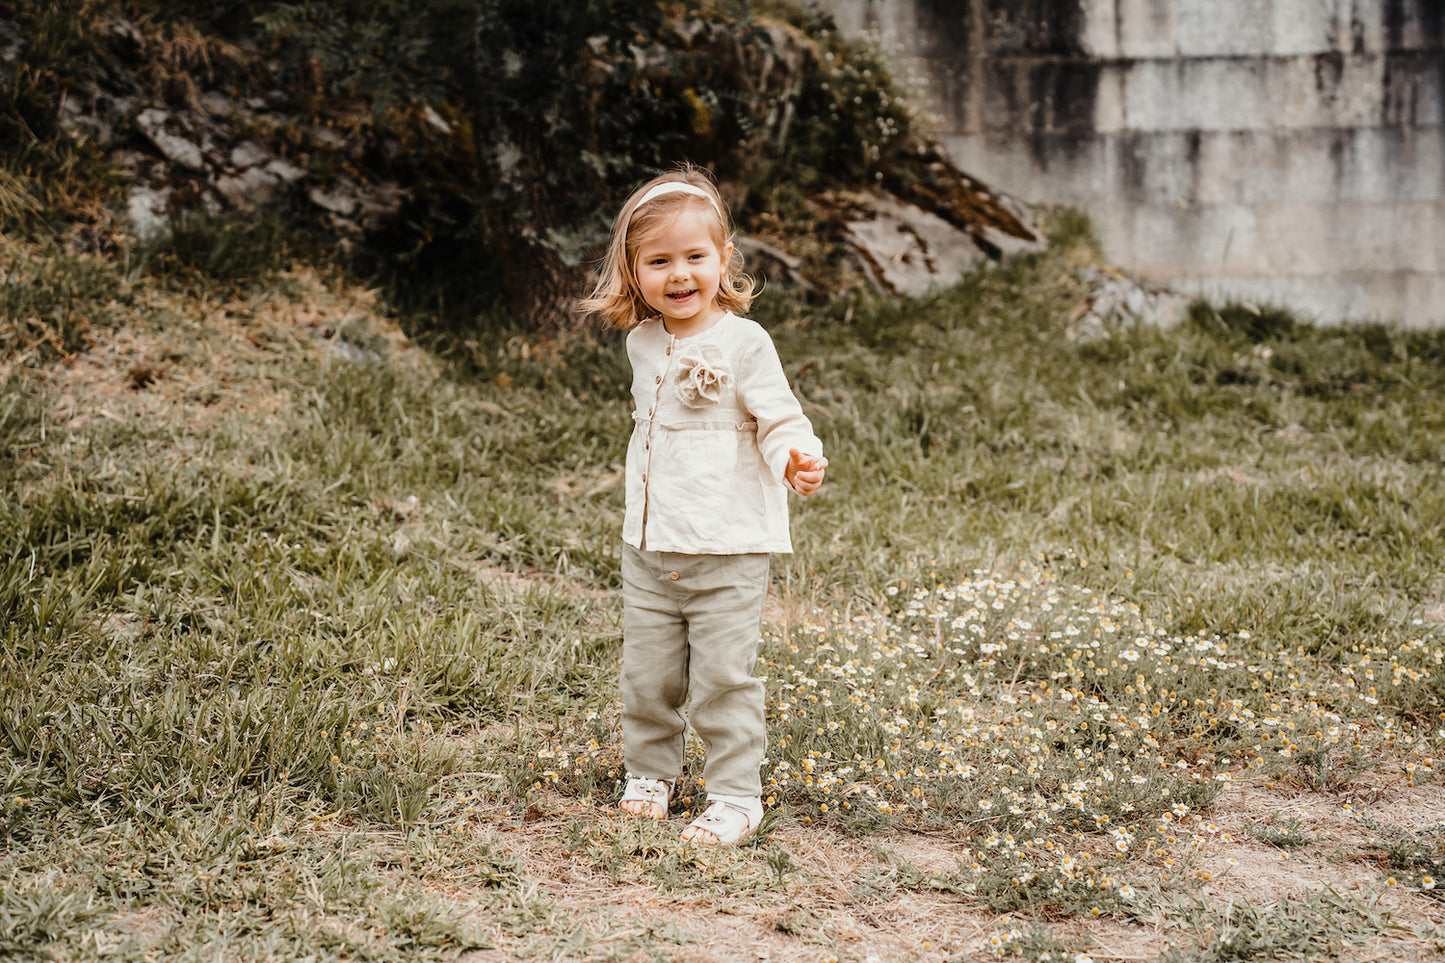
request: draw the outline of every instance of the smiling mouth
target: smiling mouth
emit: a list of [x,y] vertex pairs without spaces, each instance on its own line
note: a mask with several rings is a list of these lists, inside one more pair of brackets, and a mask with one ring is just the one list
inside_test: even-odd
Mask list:
[[697,293],[696,289],[679,292],[672,292],[665,295],[668,299],[678,301],[685,300]]

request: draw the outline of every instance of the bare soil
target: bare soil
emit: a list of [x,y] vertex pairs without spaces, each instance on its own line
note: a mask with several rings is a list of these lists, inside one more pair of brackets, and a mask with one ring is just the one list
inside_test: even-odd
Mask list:
[[[604,866],[562,844],[562,827],[575,820],[622,819],[558,798],[541,818],[522,819],[498,810],[486,833],[492,846],[516,859],[537,888],[567,918],[582,921],[597,934],[653,933],[667,926],[684,941],[665,947],[665,959],[717,963],[744,961],[942,961],[998,959],[988,937],[1011,928],[1029,930],[1029,920],[995,913],[951,894],[870,887],[864,882],[879,865],[879,849],[901,856],[919,868],[955,872],[962,843],[946,835],[893,832],[856,839],[787,821],[773,830],[766,848],[786,849],[794,869],[772,888],[734,895],[677,892]],[[1152,913],[1141,923],[1107,918],[1048,921],[1050,932],[1096,961],[1154,961],[1173,947],[1196,948],[1214,936],[1212,928],[1233,903],[1265,909],[1326,891],[1350,904],[1369,925],[1360,934],[1341,934],[1333,958],[1361,963],[1384,960],[1445,961],[1445,903],[1436,893],[1390,884],[1374,826],[1419,830],[1445,822],[1445,789],[1380,780],[1337,795],[1309,792],[1261,779],[1241,778],[1197,822],[1209,839],[1186,870],[1165,874],[1153,869],[1158,888]],[[1296,819],[1306,844],[1283,850],[1257,839],[1250,827]],[[497,949],[468,953],[463,963],[491,963],[517,958],[518,942],[499,929],[492,935]],[[741,858],[763,864],[767,855],[762,847]],[[1136,865],[1132,879],[1152,873]],[[465,888],[450,893],[465,904]]]

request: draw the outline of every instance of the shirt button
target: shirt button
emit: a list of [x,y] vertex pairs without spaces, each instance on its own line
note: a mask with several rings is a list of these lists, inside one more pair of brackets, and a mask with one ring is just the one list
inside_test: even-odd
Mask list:
[[655,378],[655,382],[656,384],[660,384],[662,380],[662,376],[656,376]]
[[652,416],[654,408],[649,408],[647,413],[649,417]]
[[670,355],[672,351],[672,347],[670,344],[666,349],[666,350],[665,354]]
[[671,571],[668,576],[670,580],[676,581],[679,577],[679,573],[675,571]]

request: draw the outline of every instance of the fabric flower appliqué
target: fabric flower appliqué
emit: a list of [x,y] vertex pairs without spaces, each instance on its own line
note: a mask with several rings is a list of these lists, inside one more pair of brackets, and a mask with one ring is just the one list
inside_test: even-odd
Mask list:
[[732,382],[732,374],[722,362],[722,352],[716,345],[702,344],[687,347],[677,358],[676,391],[681,401],[690,408],[702,408],[718,404],[724,391]]

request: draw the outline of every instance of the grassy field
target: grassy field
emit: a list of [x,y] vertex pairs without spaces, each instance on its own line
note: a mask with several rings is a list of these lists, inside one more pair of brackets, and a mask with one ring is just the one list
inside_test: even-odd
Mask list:
[[734,851],[698,851],[676,837],[701,795],[688,783],[667,823],[645,826],[612,813],[621,775],[614,675],[619,655],[618,553],[629,376],[619,337],[594,331],[543,344],[509,333],[413,342],[372,291],[282,260],[105,262],[40,245],[0,239],[0,957],[69,960],[1058,960],[1445,959],[1445,792],[1445,579],[1440,566],[1445,499],[1445,333],[1301,325],[1285,311],[1200,303],[1172,330],[1117,324],[1102,338],[1068,338],[1094,256],[1074,226],[1045,253],[974,274],[928,301],[806,308],[773,294],[758,306],[832,461],[824,492],[794,507],[796,555],[775,558],[761,669],[769,689],[768,816],[758,837]]

